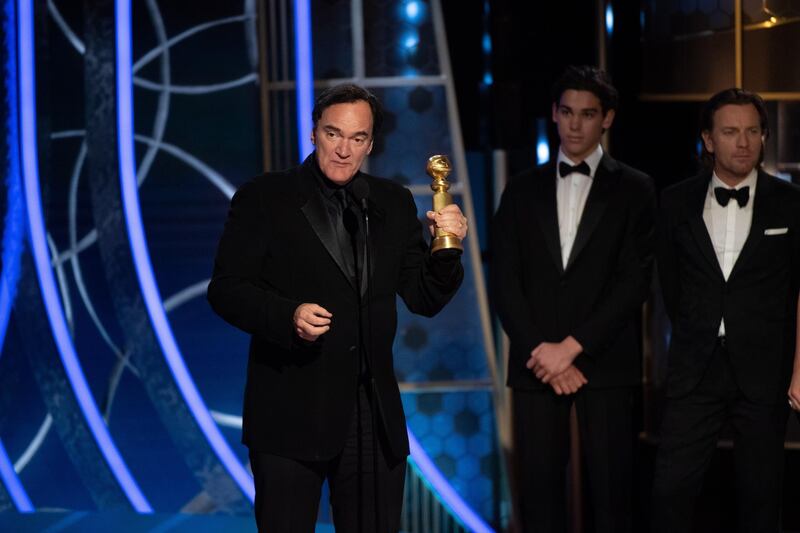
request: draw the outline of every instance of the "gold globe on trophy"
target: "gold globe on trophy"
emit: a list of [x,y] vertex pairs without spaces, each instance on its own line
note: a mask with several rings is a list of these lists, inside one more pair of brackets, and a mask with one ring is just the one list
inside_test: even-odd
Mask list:
[[[429,158],[426,168],[427,174],[431,176],[432,180],[431,188],[434,192],[433,197],[433,209],[436,213],[446,206],[454,203],[452,196],[447,192],[450,187],[447,178],[452,169],[449,159],[444,155],[434,155]],[[454,250],[459,253],[463,252],[463,247],[459,238],[455,235],[436,227],[434,237],[432,243],[432,253],[436,253],[442,250]]]

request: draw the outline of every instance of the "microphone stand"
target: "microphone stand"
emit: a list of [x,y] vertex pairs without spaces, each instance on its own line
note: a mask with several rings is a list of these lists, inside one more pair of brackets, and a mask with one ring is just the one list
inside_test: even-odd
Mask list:
[[364,223],[365,239],[364,248],[364,256],[367,282],[366,301],[362,311],[366,320],[362,321],[361,327],[366,321],[366,345],[365,343],[367,365],[369,376],[369,395],[372,429],[373,484],[373,494],[375,518],[375,529],[376,533],[380,531],[380,512],[378,454],[378,441],[379,435],[377,405],[377,394],[372,347],[372,325],[370,309],[372,290],[372,281],[370,228],[368,202],[366,197],[362,197],[360,200]]

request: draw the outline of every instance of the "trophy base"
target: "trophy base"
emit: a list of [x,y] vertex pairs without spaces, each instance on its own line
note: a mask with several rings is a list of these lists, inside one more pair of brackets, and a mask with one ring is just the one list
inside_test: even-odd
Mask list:
[[442,236],[438,236],[433,239],[431,252],[436,253],[443,250],[453,250],[459,253],[463,252],[463,247],[459,238],[452,235],[446,235]]

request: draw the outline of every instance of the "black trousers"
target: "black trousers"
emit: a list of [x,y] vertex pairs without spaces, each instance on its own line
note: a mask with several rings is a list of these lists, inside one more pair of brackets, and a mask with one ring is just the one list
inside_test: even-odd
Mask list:
[[672,533],[691,532],[695,503],[702,487],[703,479],[716,447],[720,431],[730,421],[734,433],[735,505],[731,504],[731,512],[737,515],[738,530],[743,533],[780,532],[780,513],[783,459],[783,446],[788,410],[785,400],[774,404],[761,405],[750,402],[739,391],[726,349],[719,343],[704,375],[697,388],[684,397],[667,400],[661,432],[661,441],[656,457],[653,493],[652,532]]
[[573,395],[558,396],[551,390],[530,391],[514,390],[514,422],[515,448],[518,461],[519,497],[518,503],[523,531],[533,533],[565,533],[567,528],[566,487],[566,468],[570,454],[569,431],[569,415],[573,401],[576,407],[582,452],[584,457],[595,532],[623,533],[630,532],[632,527],[632,453],[634,436],[632,432],[632,408],[633,390],[628,388],[598,389],[594,390],[583,388]]
[[380,526],[376,525],[372,440],[375,434],[372,429],[371,408],[364,387],[359,387],[359,396],[343,451],[330,460],[318,462],[297,460],[250,450],[250,457],[255,483],[255,516],[259,532],[280,533],[313,533],[318,513],[322,484],[326,478],[329,484],[334,523],[337,533],[397,532],[400,526],[406,463],[405,458],[393,458],[383,431],[378,431],[378,454],[379,512]]

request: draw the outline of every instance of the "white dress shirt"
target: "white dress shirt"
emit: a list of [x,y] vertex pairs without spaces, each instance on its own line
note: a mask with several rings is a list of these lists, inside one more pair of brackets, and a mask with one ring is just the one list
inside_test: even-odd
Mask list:
[[591,170],[591,176],[587,176],[574,172],[562,177],[557,169],[561,161],[573,166],[581,162],[574,162],[565,155],[560,148],[556,162],[557,170],[556,183],[557,206],[559,232],[562,261],[562,267],[566,267],[575,239],[579,225],[597,168],[603,155],[603,148],[599,144],[596,148],[585,160]]
[[[750,196],[748,202],[744,207],[740,207],[736,200],[732,198],[726,207],[722,207],[716,200],[714,192],[715,187],[731,188],[719,179],[715,172],[712,176],[704,204],[703,217],[704,221],[714,247],[717,258],[725,279],[727,281],[738,258],[750,231],[757,180],[757,172],[754,168],[746,179],[733,188],[738,190],[744,187],[750,187]],[[725,336],[724,318],[719,325],[719,336]]]

